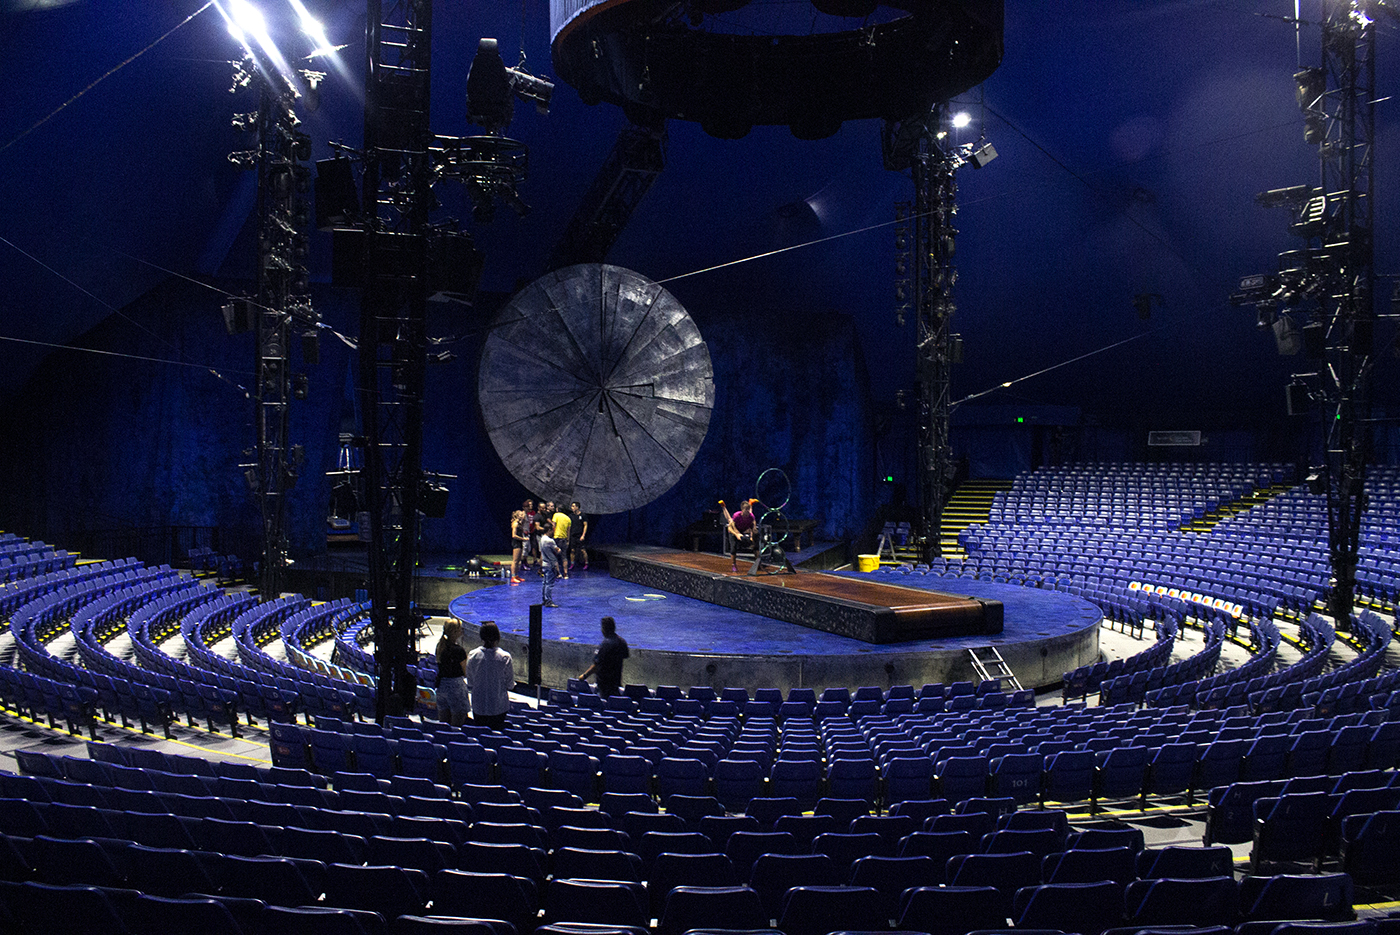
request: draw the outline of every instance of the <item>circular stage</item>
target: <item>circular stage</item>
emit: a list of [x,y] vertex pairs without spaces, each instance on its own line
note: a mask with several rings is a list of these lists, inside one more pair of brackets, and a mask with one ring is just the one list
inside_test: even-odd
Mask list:
[[[827,573],[896,583],[902,586],[1002,601],[1005,612],[1003,630],[1000,634],[931,639],[877,645],[616,580],[604,570],[575,571],[570,579],[557,581],[553,597],[559,608],[543,608],[542,678],[544,686],[561,688],[588,667],[600,635],[599,618],[610,615],[632,651],[623,671],[626,682],[661,685],[792,689],[897,685],[976,680],[968,650],[994,645],[1025,687],[1045,687],[1059,682],[1064,672],[1098,659],[1101,611],[1090,602],[1064,593],[977,580],[910,574],[872,576],[855,572]],[[541,579],[531,571],[523,585],[499,584],[459,596],[450,603],[450,613],[470,627],[492,619],[501,628],[502,646],[514,655],[516,676],[523,681],[527,675],[529,606],[541,601]]]

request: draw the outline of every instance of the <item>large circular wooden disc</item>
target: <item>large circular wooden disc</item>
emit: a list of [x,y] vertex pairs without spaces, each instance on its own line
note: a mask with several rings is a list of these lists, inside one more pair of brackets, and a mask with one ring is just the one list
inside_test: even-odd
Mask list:
[[707,347],[687,311],[665,288],[628,269],[602,264],[580,264],[548,273],[515,295],[496,317],[484,346],[477,393],[489,438],[508,471],[538,497],[566,503],[577,499],[586,513],[614,513],[641,507],[670,489],[689,466],[705,437],[714,402],[713,372]]

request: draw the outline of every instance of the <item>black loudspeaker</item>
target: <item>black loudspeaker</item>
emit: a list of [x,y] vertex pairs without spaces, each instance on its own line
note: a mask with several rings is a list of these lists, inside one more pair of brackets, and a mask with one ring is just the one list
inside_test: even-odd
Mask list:
[[1307,386],[1302,383],[1291,383],[1285,386],[1287,414],[1293,416],[1306,414],[1310,408],[1310,396]]
[[446,512],[449,495],[449,490],[445,486],[425,481],[420,488],[420,495],[419,510],[426,518],[443,518]]
[[227,331],[230,335],[249,332],[255,330],[257,326],[257,310],[252,300],[244,297],[232,297],[221,307]]
[[1311,359],[1321,359],[1325,356],[1326,346],[1326,325],[1319,322],[1313,322],[1306,325],[1301,329],[1302,335],[1302,344],[1305,355]]
[[537,686],[542,683],[542,604],[537,603],[529,605],[528,664],[528,684]]
[[314,183],[315,213],[316,225],[319,230],[328,230],[353,224],[359,212],[358,192],[351,162],[348,158],[327,159],[316,162],[317,173]]
[[319,345],[317,331],[304,332],[301,336],[302,358],[308,366],[316,366],[319,362]]
[[474,247],[473,239],[466,233],[452,233],[433,238],[429,243],[428,287],[430,298],[439,301],[449,299],[470,302],[475,295],[483,267],[485,256]]

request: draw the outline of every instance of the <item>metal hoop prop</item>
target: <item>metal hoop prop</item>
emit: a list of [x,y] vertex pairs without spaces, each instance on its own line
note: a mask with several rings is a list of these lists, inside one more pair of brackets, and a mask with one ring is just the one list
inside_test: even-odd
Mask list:
[[[785,472],[775,467],[770,467],[760,474],[755,484],[754,498],[767,509],[778,511],[786,510],[791,498],[791,486],[790,481]],[[768,496],[764,497],[765,487],[765,481],[769,485]],[[769,501],[777,500],[779,491],[782,495],[780,503],[774,503]]]

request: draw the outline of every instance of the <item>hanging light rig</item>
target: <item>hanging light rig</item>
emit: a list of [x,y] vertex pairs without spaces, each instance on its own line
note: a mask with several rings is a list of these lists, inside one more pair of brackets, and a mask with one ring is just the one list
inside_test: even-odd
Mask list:
[[[232,93],[255,89],[258,97],[257,110],[233,115],[234,129],[253,135],[252,147],[229,155],[235,165],[257,171],[257,289],[255,297],[230,300],[223,310],[229,332],[255,331],[255,379],[249,395],[255,400],[255,446],[244,453],[253,460],[239,466],[260,510],[263,542],[258,582],[260,598],[272,601],[279,596],[288,559],[285,503],[305,459],[303,446],[290,443],[290,409],[293,399],[305,399],[308,383],[304,374],[292,372],[291,334],[293,327],[312,338],[303,344],[303,364],[316,363],[314,336],[321,320],[311,304],[307,264],[310,220],[310,137],[301,131],[297,106],[315,104],[325,72],[291,68],[273,42],[261,13],[245,0],[234,0],[219,8],[244,53],[233,65]],[[298,0],[292,0],[307,35],[315,45],[312,55],[325,48],[325,35]]]

